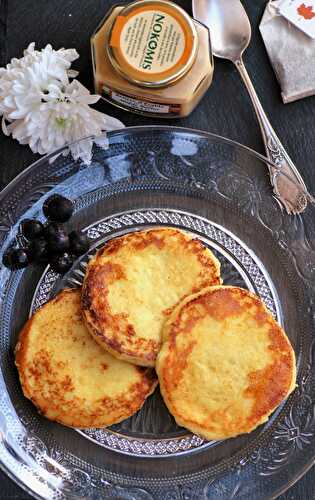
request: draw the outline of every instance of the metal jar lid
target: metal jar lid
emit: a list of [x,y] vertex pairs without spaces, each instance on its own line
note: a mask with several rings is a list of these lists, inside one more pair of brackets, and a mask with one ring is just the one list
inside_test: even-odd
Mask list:
[[191,67],[196,57],[198,46],[198,35],[193,21],[183,9],[174,3],[164,0],[139,0],[131,3],[121,10],[114,20],[108,34],[106,41],[107,53],[112,65],[119,74],[129,81],[140,86],[149,87],[162,87],[173,83],[186,74]]

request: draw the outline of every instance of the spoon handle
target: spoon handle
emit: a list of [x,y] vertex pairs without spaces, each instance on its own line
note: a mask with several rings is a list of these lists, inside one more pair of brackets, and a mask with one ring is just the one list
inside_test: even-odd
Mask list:
[[304,182],[298,171],[276,134],[261,104],[242,59],[239,59],[234,62],[245,84],[251,99],[259,122],[266,150],[267,158],[271,160],[278,168],[276,169],[269,166],[270,177],[276,198],[280,203],[281,208],[284,207],[289,214],[294,214],[302,212],[307,207],[307,190]]

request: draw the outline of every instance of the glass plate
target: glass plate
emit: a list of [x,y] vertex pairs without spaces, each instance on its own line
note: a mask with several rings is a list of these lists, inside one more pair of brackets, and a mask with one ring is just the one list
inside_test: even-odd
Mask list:
[[[265,159],[247,148],[229,140],[203,132],[171,127],[137,127],[110,133],[107,151],[95,146],[91,165],[86,167],[61,154],[52,164],[49,157],[39,160],[20,175],[1,193],[0,218],[1,254],[17,234],[19,222],[24,217],[42,218],[41,207],[46,197],[57,191],[75,201],[75,213],[70,226],[85,228],[93,242],[90,253],[77,260],[67,275],[62,277],[47,268],[35,267],[12,273],[4,267],[0,268],[1,369],[0,374],[0,463],[8,475],[35,497],[53,499],[74,498],[144,500],[161,499],[165,500],[262,499],[275,497],[287,488],[313,464],[315,453],[315,377],[314,354],[315,244],[314,207],[310,206],[303,215],[293,217],[282,213],[272,195]],[[224,282],[249,288],[260,296],[273,315],[286,330],[296,351],[298,366],[298,386],[287,402],[275,412],[267,423],[248,435],[224,441],[208,442],[177,426],[165,407],[158,390],[133,417],[107,429],[75,430],[52,423],[39,415],[32,404],[23,397],[14,363],[14,349],[19,331],[29,315],[65,286],[80,287],[88,257],[103,243],[116,236],[140,229],[165,225],[183,228],[199,238],[216,253],[221,262]]]

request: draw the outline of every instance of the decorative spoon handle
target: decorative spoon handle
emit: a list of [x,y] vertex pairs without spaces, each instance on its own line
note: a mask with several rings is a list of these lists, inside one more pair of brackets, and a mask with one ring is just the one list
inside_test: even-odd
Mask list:
[[276,134],[266,115],[243,62],[242,57],[234,62],[245,84],[251,99],[259,122],[266,150],[267,158],[271,160],[280,169],[276,169],[269,166],[270,177],[276,198],[280,203],[281,207],[286,209],[287,213],[294,214],[303,212],[307,205],[308,198],[312,199],[311,195],[308,195],[306,186],[301,176]]

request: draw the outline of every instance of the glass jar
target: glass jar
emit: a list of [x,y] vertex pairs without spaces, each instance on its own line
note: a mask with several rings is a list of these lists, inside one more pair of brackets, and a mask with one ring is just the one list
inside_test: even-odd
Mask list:
[[143,115],[169,118],[187,116],[196,106],[211,84],[213,72],[213,59],[208,28],[193,19],[180,7],[174,3],[163,0],[138,0],[125,6],[117,5],[104,18],[91,38],[92,55],[95,87],[96,92],[102,95],[104,99],[121,108]]

